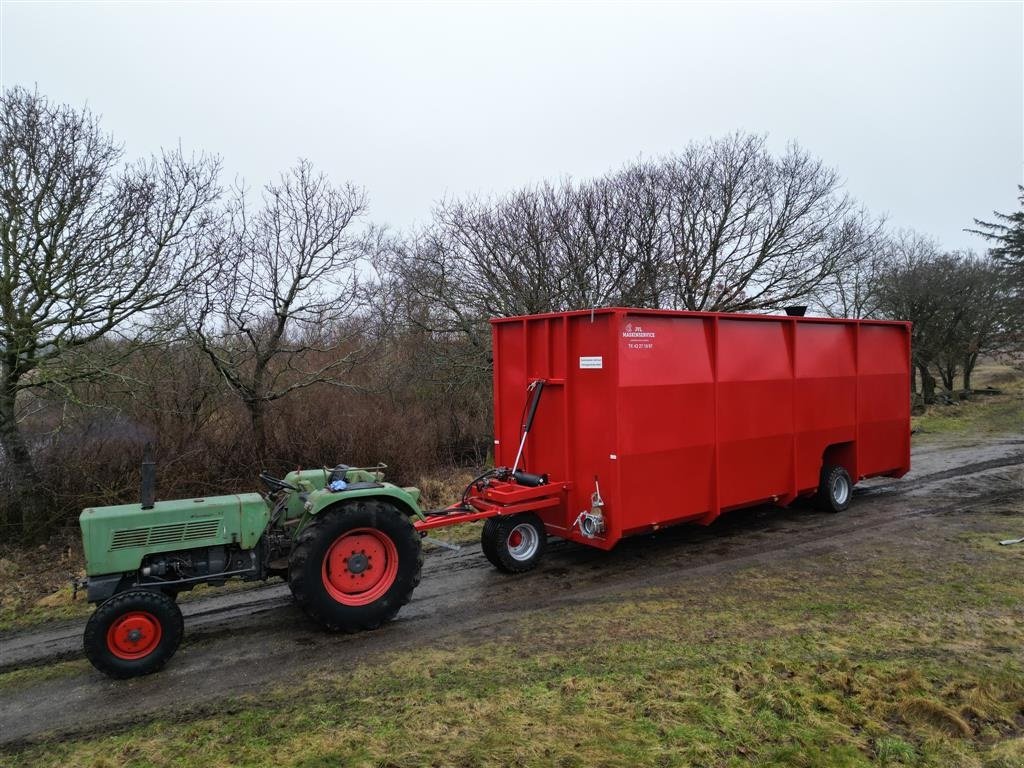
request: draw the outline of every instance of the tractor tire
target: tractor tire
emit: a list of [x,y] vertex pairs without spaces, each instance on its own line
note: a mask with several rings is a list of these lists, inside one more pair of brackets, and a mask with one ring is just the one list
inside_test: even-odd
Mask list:
[[849,475],[842,466],[826,465],[821,470],[819,486],[815,501],[818,508],[826,512],[837,513],[845,510],[851,505],[853,484]]
[[423,560],[420,537],[406,514],[385,500],[350,501],[317,515],[299,535],[289,559],[289,586],[296,601],[313,620],[332,631],[353,632],[374,629],[394,617],[409,600],[420,579]]
[[491,517],[486,520],[481,537],[481,544],[483,552],[489,561],[500,571],[511,574],[527,572],[537,566],[545,552],[547,536],[544,524],[537,516],[531,513],[525,513],[516,515]]
[[85,655],[96,669],[115,679],[124,679],[150,674],[161,669],[175,653],[182,639],[184,624],[181,612],[174,600],[162,592],[154,590],[134,589],[116,594],[98,606],[87,622],[83,639]]

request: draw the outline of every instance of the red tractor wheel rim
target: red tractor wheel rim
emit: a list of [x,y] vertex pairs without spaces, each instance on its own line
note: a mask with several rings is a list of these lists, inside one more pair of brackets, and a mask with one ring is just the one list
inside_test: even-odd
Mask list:
[[398,571],[398,555],[397,548],[391,538],[379,530],[370,528],[360,528],[343,533],[330,546],[323,560],[322,569],[322,578],[325,589],[334,600],[345,605],[357,606],[366,605],[379,599],[389,590],[396,580]]
[[107,634],[107,645],[110,652],[118,658],[126,660],[135,660],[143,658],[153,652],[159,644],[162,636],[162,627],[160,621],[151,613],[143,611],[133,611],[124,614],[116,619],[109,628]]

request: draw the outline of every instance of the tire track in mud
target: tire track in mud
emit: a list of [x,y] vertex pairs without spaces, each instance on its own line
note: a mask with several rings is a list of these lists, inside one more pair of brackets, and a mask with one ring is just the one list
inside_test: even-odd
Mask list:
[[[212,712],[224,697],[255,692],[323,668],[335,670],[370,662],[381,653],[415,648],[454,639],[456,643],[505,637],[516,618],[551,609],[607,602],[624,593],[665,586],[778,559],[826,552],[893,527],[905,526],[917,518],[958,512],[975,505],[1024,498],[1021,481],[1024,452],[1015,449],[1022,441],[995,441],[981,445],[931,450],[920,457],[920,472],[903,480],[864,484],[850,510],[840,515],[811,514],[799,506],[786,509],[763,507],[731,513],[709,527],[681,526],[625,540],[609,553],[564,541],[552,541],[542,567],[518,578],[496,574],[474,544],[457,552],[444,550],[428,553],[421,585],[395,621],[375,632],[340,636],[321,632],[292,602],[286,584],[212,597],[181,605],[186,616],[186,640],[168,668],[155,676],[115,683],[90,670],[3,693],[0,703],[0,741],[5,751],[56,732],[68,737],[101,726],[125,727],[125,704],[130,702],[132,724],[182,710],[181,718]],[[0,637],[0,671],[40,665],[81,656],[81,621]]]

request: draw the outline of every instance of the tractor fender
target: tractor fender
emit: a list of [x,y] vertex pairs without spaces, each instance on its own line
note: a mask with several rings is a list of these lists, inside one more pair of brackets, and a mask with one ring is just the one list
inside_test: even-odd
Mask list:
[[344,502],[359,500],[378,500],[391,503],[411,517],[425,519],[419,506],[417,489],[407,489],[387,483],[380,483],[372,487],[352,488],[337,492],[332,492],[326,489],[316,491],[310,494],[305,506],[305,512],[308,517],[313,517]]

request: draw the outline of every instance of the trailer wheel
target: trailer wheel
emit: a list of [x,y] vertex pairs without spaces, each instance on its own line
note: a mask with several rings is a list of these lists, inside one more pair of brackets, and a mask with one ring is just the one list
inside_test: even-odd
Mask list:
[[849,506],[851,501],[853,484],[849,475],[842,466],[826,465],[821,470],[819,487],[816,499],[818,506],[825,511],[836,513],[846,510]]
[[536,567],[545,551],[547,535],[543,522],[533,513],[515,515],[490,517],[486,520],[481,537],[482,550],[487,558],[497,569],[506,573],[523,573]]
[[289,560],[289,585],[296,600],[309,616],[329,630],[349,632],[373,629],[394,617],[402,606],[407,603],[420,580],[422,561],[421,540],[407,516],[393,505],[378,499],[346,503],[320,514],[311,521],[299,536]]
[[116,594],[101,604],[88,620],[83,639],[85,655],[95,668],[113,678],[122,679],[150,674],[162,668],[178,649],[183,633],[183,617],[175,601],[164,593],[153,590],[135,589]]

